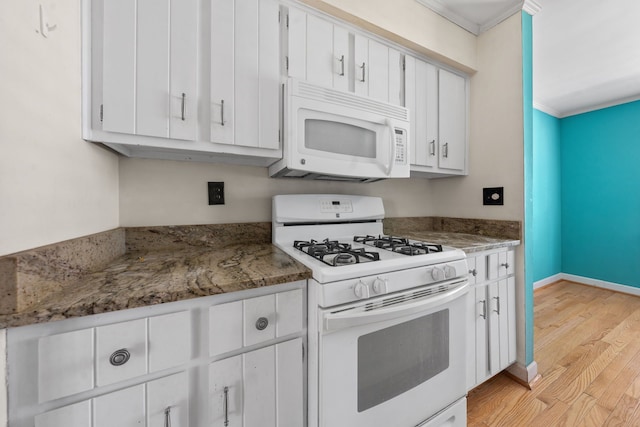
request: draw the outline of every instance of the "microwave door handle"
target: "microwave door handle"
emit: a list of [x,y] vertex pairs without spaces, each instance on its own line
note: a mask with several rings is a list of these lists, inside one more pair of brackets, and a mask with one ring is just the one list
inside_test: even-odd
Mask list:
[[351,327],[389,320],[422,312],[449,302],[463,296],[468,292],[469,284],[465,280],[464,284],[444,293],[410,302],[402,303],[384,308],[375,309],[370,311],[350,313],[347,309],[337,313],[328,313],[323,316],[324,330],[328,332]]
[[393,169],[395,165],[396,149],[396,141],[394,136],[395,130],[391,122],[388,118],[385,122],[389,130],[390,134],[390,156],[388,165],[386,167],[386,175],[390,177]]

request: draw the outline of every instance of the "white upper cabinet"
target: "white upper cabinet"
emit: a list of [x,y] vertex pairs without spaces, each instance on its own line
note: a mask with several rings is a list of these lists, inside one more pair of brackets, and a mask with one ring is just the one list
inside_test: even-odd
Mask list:
[[347,91],[398,105],[402,104],[403,87],[402,82],[402,56],[400,52],[382,43],[359,34],[352,33],[348,29],[323,18],[291,7],[288,12],[287,60],[288,76],[326,87]]
[[102,130],[114,132],[186,140],[196,139],[197,100],[198,0],[139,0],[135,2],[123,0],[94,2],[94,6],[103,6],[103,39],[102,102],[101,106]]
[[211,7],[211,90],[210,96],[211,114],[210,120],[211,130],[211,142],[257,148],[263,148],[277,150],[279,146],[279,30],[279,6],[275,0],[212,0]]
[[412,176],[421,176],[434,177],[452,175],[463,175],[467,173],[467,82],[465,78],[419,59],[407,56],[405,75],[405,105],[410,110],[412,127],[411,138],[411,156]]

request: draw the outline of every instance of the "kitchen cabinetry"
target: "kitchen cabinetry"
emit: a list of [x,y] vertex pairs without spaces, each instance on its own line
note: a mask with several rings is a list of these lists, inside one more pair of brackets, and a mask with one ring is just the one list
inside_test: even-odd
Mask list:
[[511,365],[516,360],[516,340],[514,254],[512,249],[503,248],[495,250],[469,255],[467,260],[470,272],[469,278],[471,287],[468,303],[468,335],[467,344],[470,350],[467,362],[467,388],[471,389]]
[[405,56],[405,101],[411,115],[412,130],[411,135],[411,166],[412,176],[435,177],[453,175],[463,175],[467,173],[467,82],[466,78],[417,58]]
[[314,83],[318,85],[351,92],[397,105],[402,105],[404,89],[402,83],[403,74],[402,65],[403,55],[397,50],[376,40],[351,31],[322,17],[311,14],[295,8],[288,8],[288,25],[286,57],[287,76]]
[[[226,294],[11,329],[7,333],[9,393],[9,425],[16,427],[80,426],[84,427],[213,425],[210,418],[226,413],[242,422],[234,425],[303,426],[305,390],[303,348],[306,344],[304,280],[235,294]],[[225,401],[224,386],[230,390]]]
[[200,2],[196,0],[125,1],[84,0],[84,54],[89,59],[84,70],[85,87],[91,87],[90,93],[85,93],[83,138],[104,143],[124,155],[138,157],[209,161],[232,157],[234,163],[268,165],[281,157],[279,134],[280,70],[279,56],[279,6],[276,0],[247,0]]

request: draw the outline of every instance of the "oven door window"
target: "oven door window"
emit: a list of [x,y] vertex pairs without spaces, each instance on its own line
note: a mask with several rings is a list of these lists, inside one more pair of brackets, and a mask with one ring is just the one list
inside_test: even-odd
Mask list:
[[358,412],[364,411],[393,398],[427,381],[449,367],[449,309],[440,311],[358,337]]
[[305,138],[305,147],[309,149],[336,154],[353,156],[374,159],[377,157],[376,146],[376,132],[369,129],[346,123],[335,121],[316,119],[306,119],[304,124]]

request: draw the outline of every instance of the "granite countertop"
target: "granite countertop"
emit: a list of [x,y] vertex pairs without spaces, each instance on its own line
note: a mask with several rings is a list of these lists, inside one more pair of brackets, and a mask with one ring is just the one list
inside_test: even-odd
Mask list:
[[[0,328],[14,327],[220,294],[286,283],[311,278],[311,271],[271,244],[271,223],[250,223],[191,226],[142,227],[112,230],[0,258]],[[432,217],[385,219],[385,233],[406,236],[410,238],[455,247],[468,253],[519,245],[520,223],[515,221],[495,221]],[[242,241],[252,241],[257,243],[240,245]]]
[[516,246],[520,244],[520,240],[507,239],[462,233],[448,232],[424,231],[413,231],[408,233],[408,237],[412,239],[426,241],[432,243],[444,245],[463,250],[466,254],[505,247]]
[[163,303],[281,284],[309,278],[312,272],[270,243],[244,245],[233,245],[218,249],[205,246],[184,246],[178,249],[128,252],[109,263],[103,269],[86,274],[80,279],[34,303],[26,309],[10,314],[0,315],[0,328],[21,326]]

